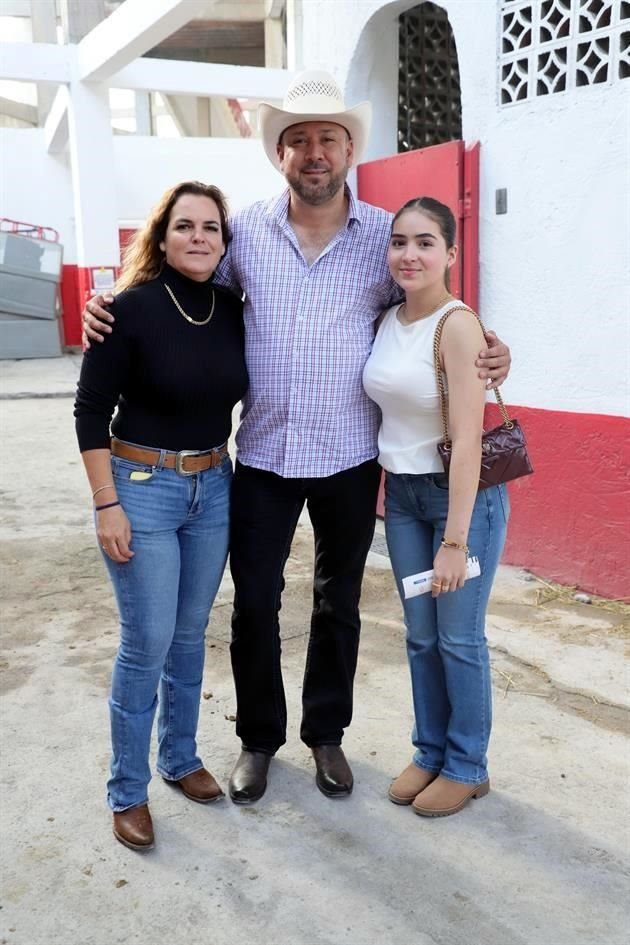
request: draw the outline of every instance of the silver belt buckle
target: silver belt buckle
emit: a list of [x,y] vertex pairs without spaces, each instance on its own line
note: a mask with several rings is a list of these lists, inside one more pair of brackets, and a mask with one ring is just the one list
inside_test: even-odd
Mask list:
[[196,475],[197,471],[194,470],[188,471],[183,468],[183,460],[188,457],[198,456],[201,455],[200,451],[181,450],[177,453],[175,459],[175,469],[178,474],[185,477],[188,476]]

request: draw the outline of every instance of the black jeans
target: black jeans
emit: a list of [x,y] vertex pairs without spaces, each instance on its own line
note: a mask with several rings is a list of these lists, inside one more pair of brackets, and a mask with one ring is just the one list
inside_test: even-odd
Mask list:
[[286,705],[281,668],[281,649],[278,617],[284,585],[283,573],[298,520],[305,501],[314,530],[315,560],[312,617],[303,686],[301,738],[308,745],[339,744],[352,716],[352,695],[360,631],[359,602],[365,562],[373,537],[380,466],[373,460],[325,478],[287,479],[275,474],[237,463],[232,487],[230,565],[235,588],[231,654],[237,699],[237,733],[245,748],[273,754],[286,740]]

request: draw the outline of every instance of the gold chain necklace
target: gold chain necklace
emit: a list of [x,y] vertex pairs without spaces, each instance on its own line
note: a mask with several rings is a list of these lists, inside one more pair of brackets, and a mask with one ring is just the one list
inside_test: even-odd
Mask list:
[[403,302],[398,312],[399,317],[402,314],[406,324],[412,324],[418,321],[429,317],[434,314],[447,302],[455,298],[448,292],[442,299],[431,311],[411,319],[407,319],[406,312],[406,302]]
[[198,321],[189,316],[183,309],[179,303],[170,287],[165,283],[163,283],[166,290],[180,314],[191,324],[197,326],[202,326],[207,324],[213,316],[215,304],[215,296],[214,289],[212,289],[212,302],[209,314],[204,320]]

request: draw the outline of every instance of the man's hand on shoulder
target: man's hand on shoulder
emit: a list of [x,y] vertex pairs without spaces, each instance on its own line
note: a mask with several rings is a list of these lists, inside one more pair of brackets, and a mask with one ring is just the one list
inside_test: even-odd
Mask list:
[[96,295],[87,302],[82,314],[82,322],[83,326],[82,341],[85,350],[90,349],[90,341],[103,342],[105,334],[112,333],[111,325],[115,320],[112,314],[102,307],[114,301],[114,297],[110,292],[105,295]]
[[509,373],[511,365],[511,356],[509,347],[501,341],[493,331],[486,331],[487,348],[479,352],[479,357],[475,363],[479,369],[479,377],[487,381],[486,388],[490,390],[498,388],[506,379]]

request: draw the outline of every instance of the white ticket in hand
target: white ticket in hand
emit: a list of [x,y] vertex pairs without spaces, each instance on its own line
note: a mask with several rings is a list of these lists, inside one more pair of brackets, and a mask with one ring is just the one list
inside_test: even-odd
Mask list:
[[[431,584],[434,578],[434,572],[433,569],[411,575],[402,579],[403,588],[406,599],[426,593],[431,592]],[[466,579],[477,577],[481,574],[479,560],[476,556],[467,558]]]

